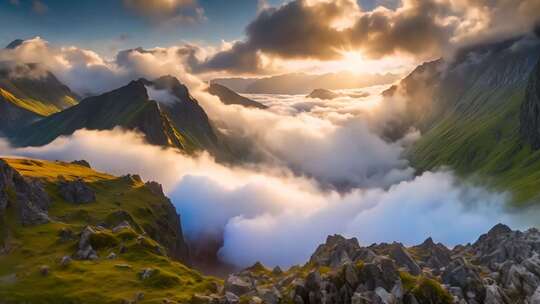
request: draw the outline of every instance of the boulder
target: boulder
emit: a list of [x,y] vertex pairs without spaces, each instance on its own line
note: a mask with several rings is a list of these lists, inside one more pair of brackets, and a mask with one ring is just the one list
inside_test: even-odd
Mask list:
[[245,294],[249,292],[255,288],[253,286],[249,279],[243,278],[239,276],[233,275],[229,275],[226,281],[225,282],[224,290],[227,292],[240,296]]
[[94,260],[98,258],[97,253],[93,248],[90,242],[91,236],[96,233],[94,229],[87,225],[81,233],[81,234],[78,246],[78,250],[75,254],[75,259],[86,260]]
[[74,160],[76,161],[72,161],[71,164],[73,164],[89,168],[91,168],[91,166],[89,162],[85,160]]
[[93,202],[97,199],[94,191],[81,179],[76,180],[72,181],[61,180],[58,185],[59,193],[62,198],[68,202],[78,204],[83,204]]

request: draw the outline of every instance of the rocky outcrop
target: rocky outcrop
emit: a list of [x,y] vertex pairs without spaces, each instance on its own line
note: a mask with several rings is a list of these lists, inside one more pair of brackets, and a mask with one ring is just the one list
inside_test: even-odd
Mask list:
[[68,202],[76,204],[82,204],[94,202],[96,200],[96,196],[95,191],[90,188],[82,179],[77,179],[72,181],[68,181],[62,178],[59,182],[58,187],[59,193],[62,198]]
[[253,303],[280,303],[313,304],[331,303],[364,304],[430,304],[434,303],[449,304],[525,304],[540,303],[540,232],[534,228],[525,232],[515,231],[504,225],[498,224],[474,243],[456,247],[451,250],[429,238],[421,244],[408,248],[398,243],[373,245],[368,247],[362,247],[355,238],[347,239],[338,235],[329,236],[324,244],[320,245],[306,265],[293,267],[286,271],[274,271],[267,269],[259,263],[240,272],[229,276],[222,293],[209,295],[203,303],[232,303],[231,299],[245,299]]
[[8,163],[0,159],[0,217],[4,214],[7,208],[13,208],[17,211],[18,219],[22,225],[35,225],[49,222],[48,209],[51,203],[49,196],[45,190],[42,182],[36,179],[26,178],[20,175],[17,171],[10,167]]

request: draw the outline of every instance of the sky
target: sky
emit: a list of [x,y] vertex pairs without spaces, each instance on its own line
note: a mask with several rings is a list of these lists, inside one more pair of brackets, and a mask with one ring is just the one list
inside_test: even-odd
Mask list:
[[[124,0],[105,1],[85,0],[72,1],[56,0],[0,0],[0,33],[0,45],[6,45],[16,39],[30,39],[38,36],[52,43],[60,45],[75,45],[79,47],[91,49],[106,57],[112,57],[120,50],[141,47],[146,48],[170,46],[185,42],[195,42],[204,45],[217,45],[224,41],[233,41],[242,39],[245,35],[245,28],[264,6],[277,6],[283,4],[286,0],[231,0],[199,0],[194,4],[201,9],[200,19],[170,22],[162,20],[158,21],[129,7]],[[371,9],[379,5],[395,6],[394,0],[362,0],[360,4],[366,8]]]
[[456,49],[469,44],[529,33],[539,20],[540,2],[536,0],[395,0],[191,0],[116,0],[106,1],[0,0],[0,43],[5,45],[17,38],[28,40],[37,37],[57,47],[73,47],[92,51],[107,61],[117,60],[122,51],[136,49],[154,52],[156,47],[167,48],[176,47],[176,51],[188,71],[193,74],[264,75],[291,72],[334,72],[343,70],[378,73],[391,72],[403,73],[424,61],[451,56]]
[[[40,36],[52,42],[95,48],[106,54],[111,54],[118,48],[168,46],[181,41],[202,41],[208,43],[218,43],[222,40],[234,40],[242,38],[244,32],[244,28],[256,15],[263,2],[255,0],[199,0],[198,4],[204,11],[204,17],[200,20],[191,24],[184,22],[163,25],[152,21],[131,10],[120,0],[80,0],[76,1],[54,0],[0,0],[0,27],[5,30],[0,30],[0,43],[6,45],[16,38],[25,39]],[[373,9],[378,3],[391,4],[392,0],[362,0],[362,6]],[[264,2],[270,5],[280,5],[284,0],[270,0]]]

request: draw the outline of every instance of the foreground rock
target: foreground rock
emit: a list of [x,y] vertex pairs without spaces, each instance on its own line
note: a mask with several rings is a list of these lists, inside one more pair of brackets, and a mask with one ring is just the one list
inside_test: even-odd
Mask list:
[[0,216],[4,214],[8,206],[12,206],[17,212],[18,218],[21,224],[26,226],[39,224],[43,224],[49,222],[48,211],[51,201],[41,181],[37,179],[25,178],[12,168],[4,161],[0,159]]
[[68,181],[64,179],[59,182],[59,193],[62,198],[67,201],[71,203],[80,204],[90,203],[96,201],[96,195],[94,191],[83,181],[81,179],[77,179],[73,181]]
[[324,244],[318,247],[308,263],[303,266],[296,266],[286,271],[266,269],[260,262],[227,278],[223,293],[209,296],[202,303],[237,303],[238,299],[251,303],[271,303],[320,304],[324,303],[369,304],[451,304],[525,304],[540,303],[540,232],[534,228],[525,232],[513,231],[507,226],[499,224],[483,235],[472,245],[458,246],[451,250],[429,238],[421,244],[408,248],[399,243],[371,245],[363,248],[355,238],[347,239],[338,235],[329,236]]

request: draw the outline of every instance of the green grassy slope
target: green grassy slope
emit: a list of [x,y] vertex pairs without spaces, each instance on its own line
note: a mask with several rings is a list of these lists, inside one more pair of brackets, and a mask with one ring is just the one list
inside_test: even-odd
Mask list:
[[148,142],[152,144],[177,147],[189,152],[195,149],[195,145],[172,125],[169,120],[160,110],[156,102],[149,100],[143,83],[135,81],[119,89],[97,96],[85,99],[75,106],[41,120],[21,130],[14,136],[13,141],[16,145],[27,146],[37,146],[46,144],[63,135],[71,135],[77,130],[85,128],[92,130],[109,130],[119,126],[131,130],[136,129],[143,133]]
[[409,152],[409,158],[413,166],[421,171],[443,166],[449,166],[462,175],[476,174],[482,176],[484,180],[502,190],[510,190],[514,196],[516,203],[522,203],[537,198],[540,193],[540,151],[532,151],[528,144],[522,142],[519,133],[519,112],[524,92],[516,88],[513,92],[493,97],[482,95],[476,98],[496,98],[507,101],[501,106],[492,108],[488,111],[476,115],[465,116],[455,113],[448,114],[427,131]]
[[[155,248],[163,246],[143,231],[162,225],[163,217],[162,211],[167,199],[155,195],[139,180],[131,178],[120,178],[97,172],[79,165],[53,162],[13,159],[7,159],[9,165],[25,176],[43,179],[53,202],[49,210],[50,223],[34,226],[21,226],[16,219],[13,208],[8,208],[8,213],[0,217],[0,246],[3,242],[8,250],[0,253],[0,303],[120,303],[134,299],[139,292],[145,295],[139,303],[163,303],[166,299],[172,301],[187,301],[194,293],[206,293],[214,289],[218,280],[199,274]],[[114,233],[106,228],[90,241],[98,252],[99,259],[92,261],[73,260],[68,266],[60,266],[60,258],[75,253],[78,240],[77,234],[87,225],[95,226],[115,222],[119,211],[128,213],[133,226]],[[58,194],[55,184],[60,174],[69,180],[80,177],[96,191],[97,201],[80,206],[63,201]],[[74,231],[75,238],[63,242],[58,233],[63,230]],[[149,278],[143,280],[139,274],[145,268],[156,269]],[[43,275],[39,269],[46,264],[49,268],[49,275]],[[119,255],[114,259],[105,258],[111,251]],[[122,245],[127,249],[124,254],[119,251]]]
[[538,201],[540,194],[540,152],[532,150],[530,146],[520,135],[520,109],[525,97],[529,76],[538,59],[538,46],[531,51],[511,52],[506,49],[495,51],[480,64],[463,64],[463,68],[456,68],[447,73],[447,77],[436,84],[434,102],[444,103],[444,109],[431,118],[431,122],[422,130],[423,136],[407,153],[412,165],[420,171],[447,166],[463,176],[473,176],[497,189],[510,192],[513,196],[513,203],[517,205]]

